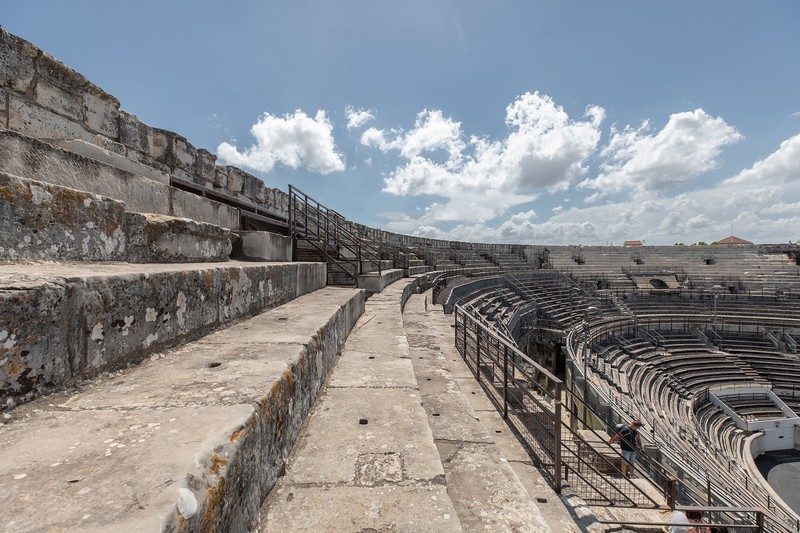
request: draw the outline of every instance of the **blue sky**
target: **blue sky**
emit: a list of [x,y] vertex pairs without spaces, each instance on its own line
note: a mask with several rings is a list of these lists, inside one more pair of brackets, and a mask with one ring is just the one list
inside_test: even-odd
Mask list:
[[[408,233],[489,241],[568,243],[602,243],[637,237],[653,244],[716,239],[730,232],[761,242],[800,239],[800,2],[727,2],[504,2],[500,1],[338,2],[4,2],[0,22],[5,28],[34,42],[118,97],[124,108],[152,125],[176,131],[283,189],[290,182],[355,220]],[[374,119],[348,130],[347,107],[369,111]],[[249,131],[256,122],[264,135],[259,144]]]

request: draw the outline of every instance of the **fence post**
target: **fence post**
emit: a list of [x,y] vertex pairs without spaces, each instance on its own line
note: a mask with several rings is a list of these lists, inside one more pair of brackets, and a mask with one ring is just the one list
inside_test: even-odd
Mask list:
[[676,505],[676,499],[677,479],[673,477],[666,480],[665,495],[667,502],[667,504],[670,509],[674,509]]
[[476,323],[476,378],[480,383],[480,348],[481,332],[480,325]]
[[462,356],[465,362],[467,362],[467,328],[468,326],[466,313],[463,309],[459,309],[462,315],[463,335],[463,352]]
[[507,418],[508,410],[508,403],[507,399],[508,389],[508,349],[507,345],[503,344],[504,349],[503,370],[503,418]]
[[560,495],[562,490],[561,469],[561,419],[562,397],[562,387],[561,383],[556,383],[555,394],[554,417],[554,472],[555,492]]

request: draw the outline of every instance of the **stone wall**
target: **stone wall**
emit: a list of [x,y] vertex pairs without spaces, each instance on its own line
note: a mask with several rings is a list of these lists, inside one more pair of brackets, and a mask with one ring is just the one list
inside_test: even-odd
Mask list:
[[[170,200],[172,213],[153,203],[166,203],[167,190],[170,176],[258,206],[279,217],[288,216],[288,195],[283,191],[268,187],[258,178],[236,167],[216,165],[216,156],[207,150],[195,147],[179,134],[147,125],[131,114],[120,109],[120,102],[80,74],[25,40],[0,29],[0,127],[19,132],[93,158],[111,159],[76,143],[80,140],[100,147],[110,154],[122,155],[129,162],[105,161],[137,178],[127,182],[125,190],[119,189],[120,196],[93,189],[89,190],[125,201],[131,210],[167,214],[192,218],[206,214],[192,212],[191,193],[180,192],[180,198]],[[355,229],[377,241],[412,246],[519,253],[533,262],[539,247],[529,246],[488,244],[430,239],[398,234],[355,223]],[[32,177],[1,166],[0,170],[27,177]],[[239,228],[237,220],[228,224],[218,224],[233,229]],[[135,205],[129,198],[141,198],[142,206]],[[167,181],[157,187],[160,177]],[[76,188],[74,183],[58,183]]]
[[187,139],[175,133],[147,125],[131,114],[120,109],[120,102],[115,98],[77,72],[27,41],[0,29],[0,127],[20,132],[28,136],[52,142],[83,140],[179,179],[219,191],[239,199],[256,203],[279,216],[286,216],[288,201],[286,193],[266,186],[260,179],[235,167],[216,165],[216,156],[207,150],[194,147]]
[[50,391],[61,389],[103,371],[137,362],[149,354],[197,338],[222,325],[286,303],[302,295],[325,286],[326,265],[317,263],[277,263],[273,264],[224,263],[195,265],[60,265],[0,265],[0,408],[7,407]]
[[143,263],[210,262],[228,260],[232,248],[230,232],[222,227],[193,220],[162,215],[128,212],[124,203],[92,193],[14,176],[0,172],[0,263],[22,261],[113,261]]

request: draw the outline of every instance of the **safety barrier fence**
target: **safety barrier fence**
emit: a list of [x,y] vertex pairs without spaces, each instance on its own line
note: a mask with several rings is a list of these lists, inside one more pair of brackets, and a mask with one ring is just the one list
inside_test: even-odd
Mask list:
[[[726,506],[751,506],[762,511],[765,531],[787,532],[800,531],[800,523],[791,511],[782,508],[761,493],[744,477],[736,482],[731,472],[704,470],[705,465],[687,464],[684,458],[675,457],[675,452],[680,449],[680,443],[670,437],[668,429],[654,422],[651,431],[652,442],[663,444],[659,449],[663,464],[669,463],[665,470],[680,478],[681,482],[676,493],[678,502],[691,505],[718,504]],[[689,315],[653,314],[634,317],[613,317],[579,325],[571,330],[567,338],[567,351],[576,371],[581,374],[581,381],[587,384],[586,373],[587,351],[594,343],[605,339],[640,333],[649,329],[662,330],[692,330],[706,328],[713,323],[713,317],[708,315]],[[763,332],[771,329],[800,328],[800,320],[785,318],[761,317],[755,325],[753,317],[745,316],[725,315],[722,322],[717,324],[717,331],[751,329]],[[597,388],[596,393],[609,405],[622,411],[623,407],[613,396],[609,398]],[[692,411],[703,401],[703,391],[693,398]],[[584,395],[572,395],[572,401],[580,401],[584,408],[588,408],[583,402]],[[706,335],[718,335],[712,329],[705,329]]]
[[[607,444],[607,433],[595,430],[586,420],[590,417],[603,420],[595,411],[563,413],[564,382],[521,352],[512,341],[500,335],[466,307],[455,306],[455,346],[495,405],[516,433],[536,464],[544,469],[557,492],[575,494],[591,505],[664,509],[673,509],[682,503],[697,506],[710,505],[706,495],[696,487],[676,478],[672,470],[645,456],[637,463],[634,479],[626,478],[622,472],[622,457],[617,449]],[[717,498],[713,507],[708,507],[709,519],[716,525],[737,529],[786,532],[793,530],[759,508],[734,507]]]

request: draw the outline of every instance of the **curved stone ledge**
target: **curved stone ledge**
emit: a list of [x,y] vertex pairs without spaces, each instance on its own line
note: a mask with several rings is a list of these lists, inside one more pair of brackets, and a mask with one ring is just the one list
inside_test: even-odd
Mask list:
[[231,321],[253,315],[283,304],[325,285],[326,269],[323,263],[251,263],[231,262],[218,264],[167,264],[163,265],[85,264],[0,265],[0,408],[10,407],[39,395],[61,389],[105,370],[136,363],[149,354],[199,337]]
[[[362,290],[325,288],[174,350],[158,354],[136,368],[101,377],[76,394],[60,393],[10,412],[13,418],[0,429],[0,475],[3,481],[3,526],[13,530],[48,529],[79,529],[83,531],[212,531],[253,530],[261,503],[276,481],[304,420],[353,325],[365,309]],[[25,504],[35,493],[36,513]],[[45,492],[59,497],[39,498]]]

